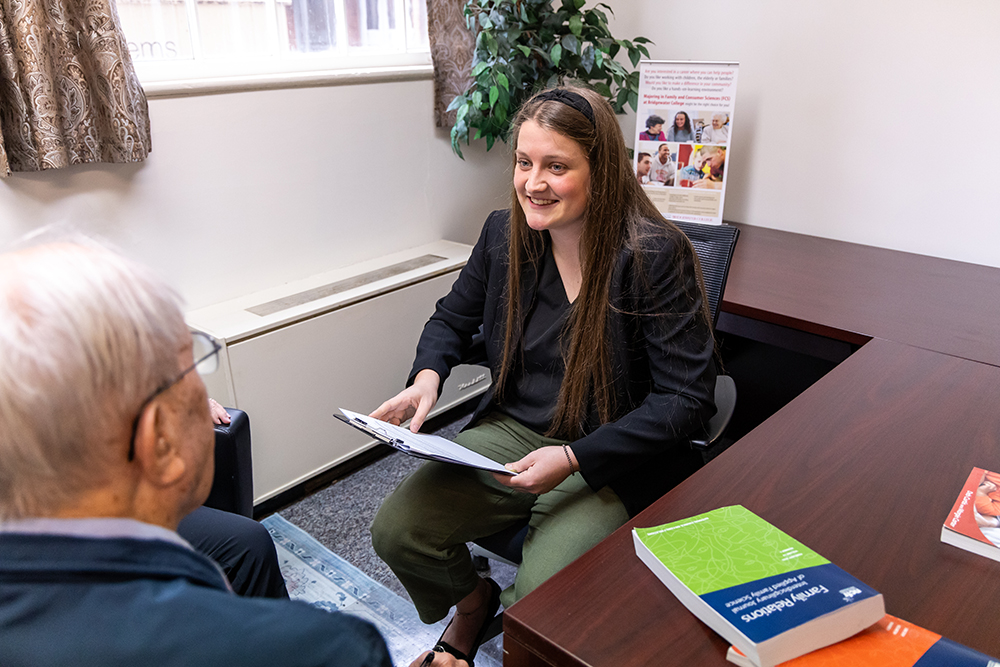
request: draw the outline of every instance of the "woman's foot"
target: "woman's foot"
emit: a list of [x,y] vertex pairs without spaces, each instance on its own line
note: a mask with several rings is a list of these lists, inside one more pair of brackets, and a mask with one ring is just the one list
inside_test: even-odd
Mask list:
[[440,640],[468,656],[475,647],[475,643],[480,633],[481,629],[487,621],[486,617],[490,610],[490,603],[493,591],[487,580],[480,578],[476,589],[456,605],[456,612],[445,631]]

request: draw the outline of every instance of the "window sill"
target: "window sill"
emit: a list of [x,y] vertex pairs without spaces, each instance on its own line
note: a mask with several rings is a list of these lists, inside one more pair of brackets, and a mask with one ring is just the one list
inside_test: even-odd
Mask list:
[[228,93],[280,89],[429,80],[433,78],[433,65],[422,65],[377,67],[285,73],[261,74],[142,83],[147,99],[180,97]]

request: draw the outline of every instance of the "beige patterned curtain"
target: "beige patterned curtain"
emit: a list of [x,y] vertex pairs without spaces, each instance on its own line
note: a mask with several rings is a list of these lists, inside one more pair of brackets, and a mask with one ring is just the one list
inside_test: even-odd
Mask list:
[[143,160],[151,149],[147,102],[132,65],[113,0],[0,0],[0,176],[8,176],[13,171],[34,171],[90,162],[135,162]]
[[435,106],[434,113],[436,127],[450,127],[454,124],[455,112],[446,112],[448,104],[466,88],[470,81],[471,64],[475,45],[475,37],[467,28],[463,11],[465,0],[427,0],[428,12],[428,32],[434,72]]

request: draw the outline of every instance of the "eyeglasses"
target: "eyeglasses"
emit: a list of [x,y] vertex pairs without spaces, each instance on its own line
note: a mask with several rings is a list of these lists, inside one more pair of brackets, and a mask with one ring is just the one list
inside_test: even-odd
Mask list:
[[202,376],[214,373],[219,367],[218,353],[222,347],[213,337],[201,332],[191,332],[193,356],[195,360],[194,364],[183,371],[171,380],[163,384],[143,401],[133,422],[128,457],[128,461],[133,461],[135,453],[135,441],[139,421],[144,411],[153,400],[179,382],[189,373],[196,370]]

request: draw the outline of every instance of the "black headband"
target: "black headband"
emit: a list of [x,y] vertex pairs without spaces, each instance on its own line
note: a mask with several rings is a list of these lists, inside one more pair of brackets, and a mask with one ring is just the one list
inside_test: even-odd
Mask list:
[[561,88],[553,88],[537,95],[535,99],[539,101],[546,101],[551,100],[556,101],[571,107],[578,111],[585,116],[592,126],[596,126],[593,110],[590,104],[584,97],[577,93]]

